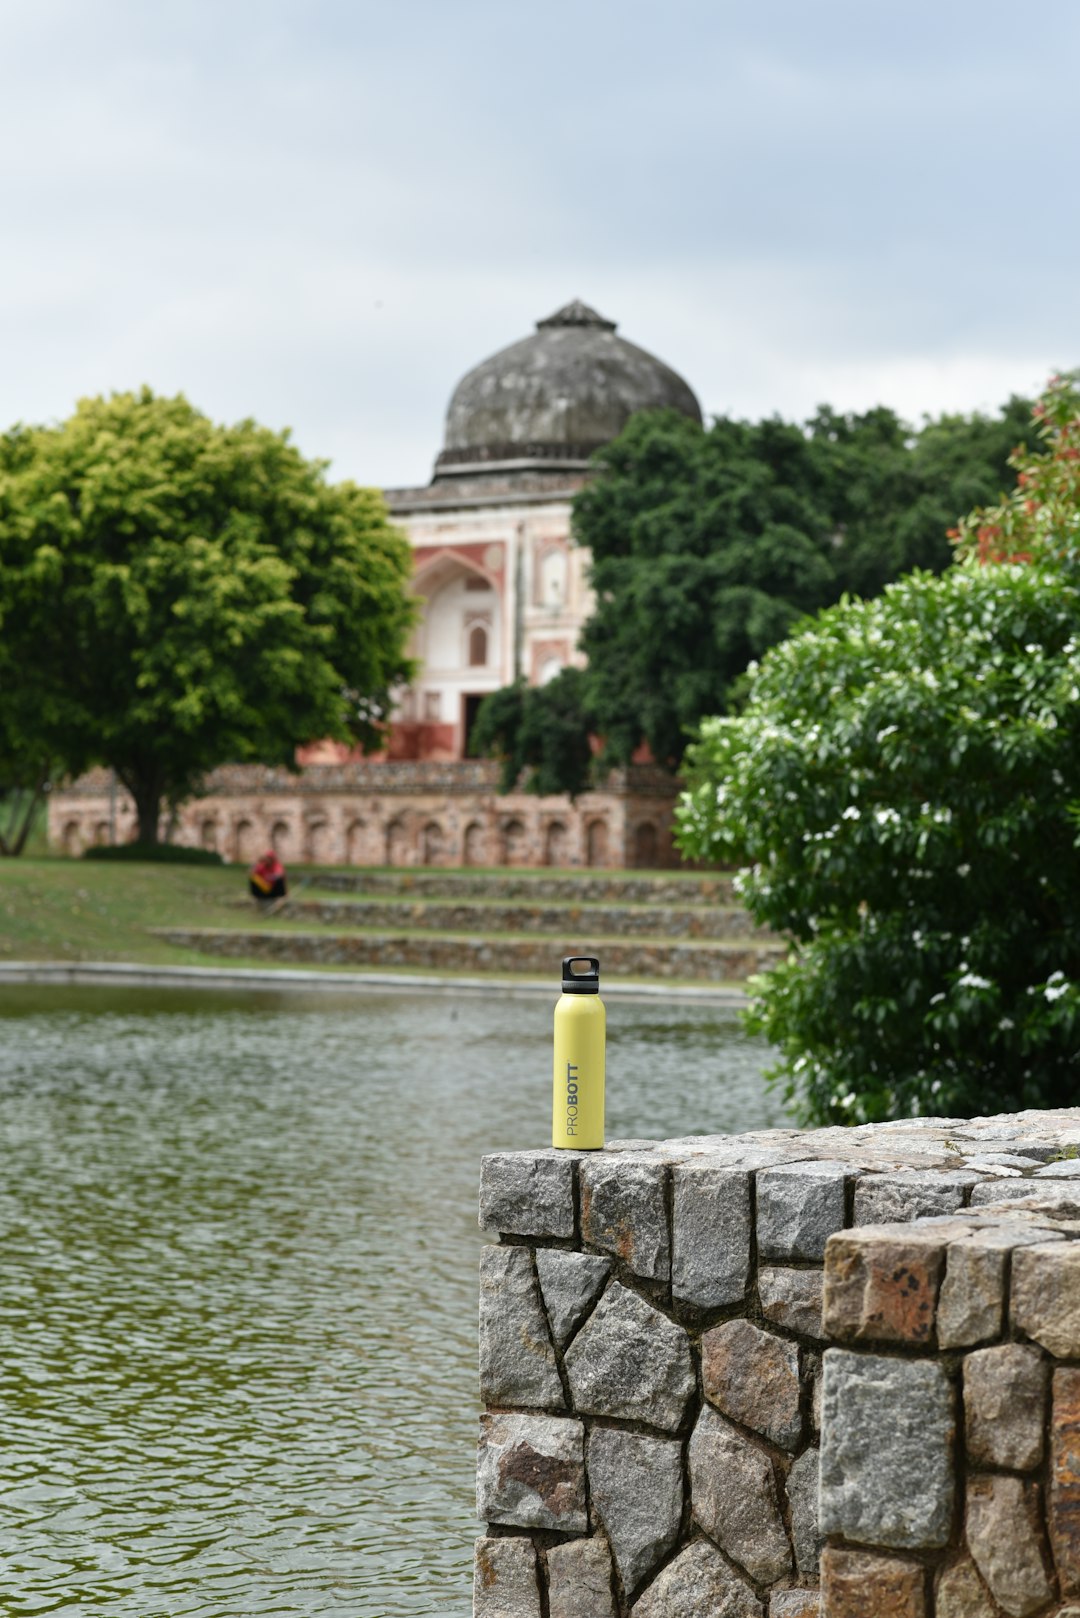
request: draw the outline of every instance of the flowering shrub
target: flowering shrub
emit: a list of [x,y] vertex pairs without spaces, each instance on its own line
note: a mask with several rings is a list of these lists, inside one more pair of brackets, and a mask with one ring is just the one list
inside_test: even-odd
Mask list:
[[791,958],[758,981],[752,1021],[782,1053],[776,1076],[805,1120],[859,1122],[921,1113],[962,1114],[1075,1102],[1080,1088],[1080,420],[1075,386],[1056,382],[1042,405],[1048,448],[1024,459],[1025,482],[1003,507],[966,518],[957,535],[962,558],[943,577],[914,573],[869,602],[850,601],[821,614],[752,668],[742,716],[707,720],[688,758],[688,787],[679,811],[680,843],[691,858],[749,862],[740,879],[745,903],[757,920],[792,936]]

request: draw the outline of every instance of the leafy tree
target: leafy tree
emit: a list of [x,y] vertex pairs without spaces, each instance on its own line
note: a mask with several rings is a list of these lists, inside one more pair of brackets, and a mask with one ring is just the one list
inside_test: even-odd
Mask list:
[[[823,407],[805,427],[770,419],[755,424],[719,419],[707,430],[676,413],[641,413],[596,458],[598,477],[575,499],[574,534],[589,550],[597,605],[581,639],[588,661],[576,724],[603,737],[602,763],[627,763],[644,736],[658,760],[677,767],[691,731],[705,715],[727,710],[746,665],[788,634],[799,619],[850,592],[873,594],[912,566],[943,570],[952,557],[945,529],[973,503],[991,500],[1012,480],[1008,454],[1017,441],[1034,441],[1029,405],[1014,398],[997,417],[944,417],[915,432],[887,408],[847,416]],[[502,732],[501,747],[509,755],[520,751]]]
[[919,1113],[980,1113],[1003,1107],[1060,1105],[1073,1098],[1080,1011],[1080,656],[1080,394],[1066,379],[1040,403],[1044,447],[1016,454],[1019,485],[1011,498],[964,521],[957,534],[966,556],[940,578],[920,571],[868,602],[848,601],[823,613],[773,650],[749,676],[749,697],[741,716],[709,719],[688,758],[690,786],[679,814],[682,850],[697,859],[744,859],[743,897],[755,919],[792,936],[793,954],[760,981],[753,1021],[783,1053],[778,1075],[806,1119],[854,1122]]
[[522,679],[492,694],[481,706],[473,730],[470,750],[474,755],[498,757],[502,763],[502,791],[511,791],[523,778],[526,789],[541,794],[568,792],[575,796],[589,786],[592,759],[587,720],[582,723],[584,672],[569,666],[544,686],[530,687]]
[[[24,430],[12,437],[0,466],[0,609],[5,659],[42,703],[32,731],[41,754],[73,773],[95,762],[110,765],[135,800],[139,842],[156,842],[161,811],[196,791],[206,771],[229,759],[291,764],[297,743],[324,736],[370,744],[376,741],[392,687],[410,673],[404,647],[414,614],[406,591],[412,564],[407,542],[389,525],[380,495],[347,483],[329,485],[323,463],[306,461],[283,434],[247,422],[218,427],[181,397],[164,399],[145,391],[85,400],[61,427]],[[5,683],[0,695],[2,723],[24,738],[28,728]]]

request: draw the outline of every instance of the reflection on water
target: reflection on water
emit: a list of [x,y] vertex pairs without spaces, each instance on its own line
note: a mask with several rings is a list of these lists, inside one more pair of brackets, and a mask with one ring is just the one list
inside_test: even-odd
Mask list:
[[[74,1615],[97,1609],[134,1618],[342,1613],[354,1618],[467,1618],[469,1590],[475,1400],[476,1186],[483,1151],[546,1141],[551,1005],[525,997],[221,995],[83,990],[0,993],[0,1368],[5,1486],[0,1502],[0,1612]],[[609,1135],[666,1135],[751,1127],[780,1119],[758,1078],[764,1052],[729,1015],[697,1006],[614,1003],[609,1009]]]

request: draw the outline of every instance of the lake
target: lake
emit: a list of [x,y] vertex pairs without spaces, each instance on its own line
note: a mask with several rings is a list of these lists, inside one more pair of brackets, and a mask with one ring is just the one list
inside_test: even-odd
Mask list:
[[[349,1618],[468,1618],[471,1597],[472,1471],[476,1424],[476,1182],[484,1151],[544,1144],[549,1139],[551,1002],[494,988],[483,997],[397,991],[365,994],[11,988],[0,991],[0,1221],[0,1377],[4,1414],[0,1612],[77,1615],[99,1609],[128,1618],[349,1614]],[[742,1130],[784,1121],[760,1076],[768,1051],[743,1033],[734,1012],[675,1000],[609,1002],[608,1137]]]

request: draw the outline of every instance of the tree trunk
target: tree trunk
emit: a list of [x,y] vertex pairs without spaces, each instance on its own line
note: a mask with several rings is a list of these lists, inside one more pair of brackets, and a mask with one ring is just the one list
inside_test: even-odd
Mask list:
[[44,774],[32,788],[14,790],[11,795],[13,800],[9,812],[8,824],[0,832],[0,857],[16,857],[22,853],[31,829],[38,808],[44,796],[46,788],[46,778]]
[[136,842],[154,847],[159,842],[159,826],[163,793],[159,782],[155,779],[136,778],[128,787],[134,801],[137,821],[137,831]]

